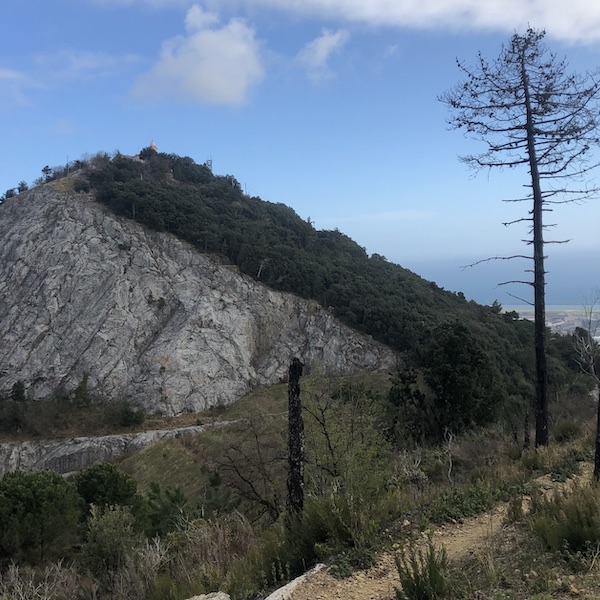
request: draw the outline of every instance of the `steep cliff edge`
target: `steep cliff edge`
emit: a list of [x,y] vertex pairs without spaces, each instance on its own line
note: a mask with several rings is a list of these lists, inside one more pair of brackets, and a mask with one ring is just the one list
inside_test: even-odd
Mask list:
[[326,373],[347,374],[361,370],[393,369],[396,359],[393,351],[343,325],[316,303],[271,290],[238,273],[235,268],[223,265],[168,234],[155,232],[113,215],[87,195],[58,191],[60,181],[23,193],[0,206],[0,390],[7,392],[18,379],[25,381],[29,393],[38,399],[49,396],[59,385],[71,391],[89,372],[88,388],[112,398],[128,396],[148,411],[175,414],[233,402],[255,387],[275,383],[285,377],[290,358],[298,356],[309,365],[319,364]]

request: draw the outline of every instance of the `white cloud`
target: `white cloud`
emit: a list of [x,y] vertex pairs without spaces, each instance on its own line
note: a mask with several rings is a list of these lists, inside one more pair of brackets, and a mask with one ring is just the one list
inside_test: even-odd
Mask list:
[[321,35],[307,44],[297,55],[298,62],[307,68],[311,77],[316,80],[319,80],[330,77],[332,73],[329,69],[328,62],[332,54],[339,52],[344,45],[350,40],[350,34],[344,30],[339,30],[335,32],[323,29]]
[[[370,25],[392,27],[446,30],[450,29],[491,30],[511,33],[515,30],[521,31],[530,25],[536,28],[546,28],[549,36],[570,43],[600,42],[600,2],[594,0],[491,0],[205,0],[224,9],[237,9],[241,5],[251,8],[270,8],[305,16],[333,19],[340,21],[365,23]],[[193,0],[90,0],[98,4],[115,5],[141,4],[155,8],[176,8],[190,5]]]
[[207,28],[211,25],[218,23],[218,17],[216,14],[206,11],[201,7],[197,5],[193,5],[186,14],[185,21],[186,30],[190,32],[198,31]]
[[424,29],[460,29],[505,31],[511,34],[515,29],[521,31],[530,24],[536,28],[546,28],[549,36],[568,42],[600,42],[600,2],[594,0],[498,0],[220,0],[222,6],[230,5],[237,6],[241,1],[248,7],[267,7],[308,16],[336,19],[342,21],[365,23],[370,25],[392,27],[406,27]]
[[241,19],[232,19],[222,27],[217,26],[217,17],[195,5],[189,9],[185,19],[186,35],[178,36],[163,43],[159,59],[150,71],[140,77],[133,86],[132,92],[135,96],[151,100],[177,99],[183,102],[240,105],[246,100],[251,89],[264,78],[264,70],[260,53],[260,44],[255,38],[255,31]]

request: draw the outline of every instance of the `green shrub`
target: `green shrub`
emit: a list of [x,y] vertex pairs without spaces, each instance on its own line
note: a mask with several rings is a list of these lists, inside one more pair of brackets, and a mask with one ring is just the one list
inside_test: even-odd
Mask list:
[[86,193],[90,191],[91,187],[89,182],[85,179],[81,178],[78,178],[74,180],[73,187],[75,192],[84,192]]
[[302,568],[303,564],[310,565],[320,560],[324,560],[352,546],[353,542],[353,536],[347,525],[344,515],[335,507],[331,498],[311,498],[305,504],[305,509],[301,515],[290,517],[287,525],[286,536],[289,553],[288,558],[292,565],[292,570],[296,571]]
[[141,409],[137,410],[134,408],[129,400],[123,400],[112,407],[112,415],[108,415],[109,420],[121,427],[132,427],[140,425],[145,421],[145,412]]
[[520,460],[521,465],[526,472],[533,473],[542,471],[545,472],[548,467],[548,454],[539,448],[525,453]]
[[465,485],[451,487],[440,492],[436,492],[425,508],[424,515],[431,521],[435,523],[442,523],[460,519],[480,513],[486,510],[498,500],[508,498],[508,491],[501,486],[496,487],[482,482],[476,482]]
[[580,469],[580,463],[586,460],[593,460],[592,454],[587,455],[576,448],[570,448],[567,452],[561,453],[553,460],[549,466],[549,470],[551,471],[551,476],[554,481],[565,481],[574,475],[579,473]]
[[27,473],[15,472],[6,474],[0,482],[0,565],[11,560],[27,562],[33,564],[56,558],[62,558],[78,540],[77,528],[80,518],[82,506],[81,500],[73,483],[67,481],[59,474],[52,472]]
[[569,417],[560,420],[556,423],[553,434],[555,440],[560,443],[564,443],[572,440],[578,437],[581,433],[582,428],[581,426],[581,422]]
[[396,555],[396,566],[398,571],[401,587],[396,589],[396,600],[436,600],[449,597],[450,588],[447,576],[448,560],[447,554],[444,548],[437,550],[430,537],[426,550],[417,549],[414,544],[410,543],[405,554]]
[[97,578],[106,585],[115,572],[122,570],[134,561],[135,555],[141,545],[141,537],[134,529],[134,518],[129,508],[122,506],[113,506],[103,509],[93,506],[88,524],[88,532],[87,539],[82,549],[81,561],[84,566]]
[[336,557],[329,571],[332,576],[338,579],[346,578],[352,575],[355,570],[364,570],[370,568],[375,563],[375,554],[372,549],[360,548],[352,548]]
[[137,498],[137,484],[133,478],[111,463],[104,462],[93,465],[79,472],[74,479],[78,492],[88,506],[94,505],[100,508],[117,505],[135,506]]
[[547,548],[556,551],[565,551],[569,553],[587,552],[596,547],[600,542],[600,491],[597,487],[585,486],[578,486],[571,493],[563,492],[557,492],[551,497],[545,497],[541,492],[533,496],[531,508],[531,521],[533,530]]
[[239,565],[242,558],[253,565],[247,570],[256,576],[263,567],[257,560],[264,543],[253,530],[247,519],[238,513],[232,513],[220,519],[209,521],[202,519],[193,520],[184,527],[167,535],[166,542],[169,548],[171,574],[176,582],[186,582],[190,584],[201,584],[206,588],[217,588],[234,576],[247,582],[247,573],[241,578]]
[[164,536],[168,533],[176,530],[183,521],[190,520],[194,517],[196,513],[189,504],[188,499],[180,488],[170,489],[171,488],[163,489],[157,482],[151,482],[146,504],[146,533],[149,537],[160,536]]

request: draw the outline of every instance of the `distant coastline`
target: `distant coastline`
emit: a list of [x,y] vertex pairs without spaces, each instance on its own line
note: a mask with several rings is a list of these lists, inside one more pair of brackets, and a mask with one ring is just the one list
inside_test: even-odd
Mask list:
[[[586,308],[582,305],[573,305],[546,305],[546,312],[577,312],[584,313]],[[534,309],[533,305],[507,305],[503,307],[503,312],[509,312],[513,311],[518,313],[525,312],[533,312]]]
[[[568,334],[572,334],[577,327],[589,328],[589,320],[586,314],[586,308],[582,305],[546,305],[546,325],[555,333]],[[517,312],[521,319],[534,320],[534,307],[531,305],[513,305],[503,307],[503,312]]]

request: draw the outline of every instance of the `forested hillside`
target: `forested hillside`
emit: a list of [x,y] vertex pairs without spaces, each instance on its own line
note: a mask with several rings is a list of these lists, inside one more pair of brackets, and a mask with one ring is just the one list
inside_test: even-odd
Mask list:
[[[75,191],[94,191],[97,200],[115,212],[157,230],[170,232],[191,243],[202,252],[213,254],[257,280],[273,288],[316,300],[346,323],[403,353],[406,365],[414,365],[421,373],[429,374],[428,387],[442,387],[443,412],[456,412],[455,403],[464,392],[465,381],[477,401],[474,414],[464,413],[465,422],[490,420],[501,411],[514,413],[515,402],[525,413],[532,390],[533,372],[533,324],[519,319],[515,313],[503,314],[499,305],[483,306],[467,301],[462,294],[449,292],[376,254],[369,256],[364,249],[338,230],[318,230],[285,205],[245,195],[235,177],[214,175],[209,166],[196,164],[191,158],[157,152],[151,147],[141,150],[139,157],[128,157],[117,153],[114,157],[101,153],[87,160],[77,162],[74,183]],[[570,347],[557,337],[551,348],[551,378],[555,387],[564,383],[569,367],[576,368],[570,359]],[[46,174],[46,181],[66,175],[57,168],[52,174]],[[412,384],[407,380],[396,383],[404,387],[403,398]],[[447,361],[446,376],[438,367],[441,361]],[[429,412],[439,412],[439,405]]]
[[289,207],[245,195],[233,176],[214,176],[208,167],[196,164],[190,159],[159,153],[146,149],[140,154],[145,160],[141,163],[120,155],[88,173],[89,183],[97,191],[97,199],[115,211],[155,229],[171,232],[193,244],[202,251],[219,255],[238,267],[245,273],[276,289],[315,299],[349,324],[402,351],[411,347],[424,335],[423,321],[430,324],[453,315],[464,305],[464,301],[377,255],[369,257],[363,248],[339,231],[320,231],[302,219]]

